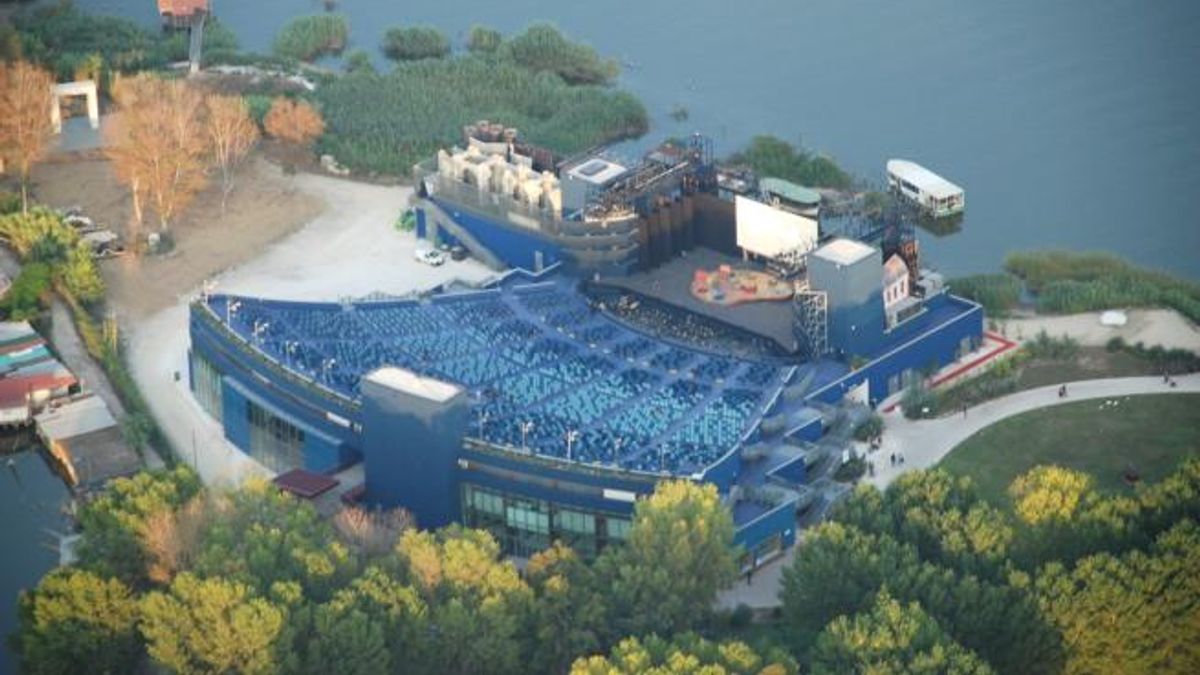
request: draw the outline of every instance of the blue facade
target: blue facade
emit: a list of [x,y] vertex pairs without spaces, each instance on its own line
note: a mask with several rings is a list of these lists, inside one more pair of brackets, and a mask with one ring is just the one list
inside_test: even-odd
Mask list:
[[[217,393],[205,406],[222,419],[227,439],[253,456],[283,463],[294,457],[297,465],[317,472],[332,472],[363,459],[368,501],[389,506],[401,505],[412,511],[423,528],[464,521],[464,505],[474,487],[489,490],[509,500],[527,500],[546,513],[548,533],[556,533],[558,512],[596,514],[593,526],[605,528],[610,539],[632,515],[635,498],[651,493],[663,474],[552,457],[466,438],[474,428],[473,405],[465,394],[435,404],[373,385],[370,377],[362,377],[360,397],[351,398],[352,388],[335,391],[317,376],[305,376],[300,361],[266,353],[264,345],[226,327],[220,318],[230,310],[218,301],[192,307],[190,325],[193,359],[203,360],[205,373],[218,373]],[[835,404],[851,389],[869,381],[871,403],[877,403],[891,393],[904,374],[943,366],[980,341],[984,314],[979,306],[944,294],[929,299],[923,312],[880,336],[880,344],[863,367],[842,376],[838,370],[821,376],[804,400]],[[752,562],[795,542],[795,499],[776,503],[739,502],[734,509],[737,543],[745,547]],[[759,440],[759,412],[734,448],[688,477],[713,483],[723,492],[752,473],[763,481],[762,466],[744,465],[740,447]],[[353,315],[324,303],[277,303],[280,309],[318,312],[314,330],[324,330],[322,322]],[[823,433],[821,416],[795,416],[787,433],[793,438],[815,442]],[[414,310],[426,307],[453,312],[460,308],[454,298],[440,297],[429,303],[398,302],[388,306]],[[446,362],[493,373],[494,362],[455,354]],[[777,473],[798,485],[806,481],[804,462],[799,459]],[[512,282],[527,284],[517,297],[536,289],[550,289],[549,283],[519,273]],[[201,378],[193,361],[190,376],[199,400]],[[482,299],[502,296],[498,288],[472,296]],[[431,340],[422,349],[449,348],[441,340]]]
[[964,348],[972,349],[980,343],[983,331],[983,310],[980,305],[942,293],[928,300],[924,312],[901,324],[885,335],[885,344],[864,366],[827,385],[810,395],[809,399],[831,404],[837,403],[850,390],[865,382],[869,382],[869,399],[872,406],[899,391],[898,382],[904,382],[906,373],[917,373],[940,368],[951,363],[964,353]]
[[372,502],[389,508],[403,506],[415,515],[420,526],[426,528],[438,528],[460,520],[455,469],[469,417],[469,403],[461,390],[449,400],[438,401],[386,386],[368,377],[363,379],[363,438],[366,497]]
[[[454,219],[456,224],[466,230],[482,245],[511,267],[532,270],[542,269],[564,261],[562,248],[531,230],[521,232],[514,226],[502,224],[493,219],[483,217],[469,212],[454,204],[430,197],[445,213]],[[418,207],[418,223],[426,218],[424,210]],[[540,253],[541,266],[537,265]]]

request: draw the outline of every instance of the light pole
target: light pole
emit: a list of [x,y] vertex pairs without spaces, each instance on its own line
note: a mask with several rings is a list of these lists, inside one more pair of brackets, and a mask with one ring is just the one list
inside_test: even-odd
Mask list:
[[484,440],[484,426],[487,421],[489,421],[490,417],[487,411],[481,411],[479,412],[478,419],[479,430],[478,435],[480,440]]
[[324,377],[327,383],[329,382],[330,378],[330,372],[336,364],[336,359],[332,358],[327,358],[322,364],[322,368]]
[[226,323],[228,327],[232,328],[232,317],[239,309],[241,305],[241,301],[229,301],[227,298],[226,305]]
[[522,421],[519,425],[522,437],[522,448],[528,451],[527,444],[527,436],[529,432],[533,430],[535,424],[531,421]]
[[576,430],[568,430],[566,434],[567,454],[566,458],[569,462],[572,458],[573,443],[579,439],[579,432]]
[[613,464],[616,465],[618,464],[618,459],[620,450],[624,444],[625,440],[623,437],[618,436],[615,440],[614,444],[613,453]]

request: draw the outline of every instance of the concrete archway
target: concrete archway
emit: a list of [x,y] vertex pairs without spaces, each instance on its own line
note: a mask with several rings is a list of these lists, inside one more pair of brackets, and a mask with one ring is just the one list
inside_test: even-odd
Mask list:
[[93,79],[73,82],[57,84],[52,87],[53,97],[50,113],[52,123],[55,133],[62,133],[62,123],[61,102],[62,98],[70,96],[87,96],[87,111],[90,125],[92,129],[98,129],[100,124],[98,102],[97,85]]

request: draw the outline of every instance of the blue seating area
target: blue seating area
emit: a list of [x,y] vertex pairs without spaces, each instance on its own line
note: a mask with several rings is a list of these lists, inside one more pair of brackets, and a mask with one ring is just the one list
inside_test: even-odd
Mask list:
[[284,367],[353,401],[359,396],[358,379],[378,366],[394,365],[458,384],[469,390],[475,410],[469,433],[492,443],[526,447],[542,455],[567,458],[570,437],[570,459],[654,472],[695,472],[730,452],[782,385],[790,365],[717,354],[650,337],[593,308],[567,279],[552,282],[502,284],[490,289],[446,293],[433,299],[351,303],[294,303],[214,296],[207,306],[244,341]]

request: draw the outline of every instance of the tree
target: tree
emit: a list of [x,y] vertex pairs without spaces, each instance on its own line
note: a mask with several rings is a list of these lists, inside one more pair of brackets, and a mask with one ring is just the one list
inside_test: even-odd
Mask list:
[[774,650],[762,656],[742,641],[729,641],[715,644],[692,633],[686,633],[667,641],[652,633],[644,638],[630,637],[623,640],[606,656],[581,657],[574,662],[570,670],[571,675],[689,675],[693,674],[716,675],[752,675],[793,675],[799,671],[796,663],[784,653]]
[[172,581],[169,592],[151,592],[141,602],[141,630],[146,640],[149,654],[159,664],[181,675],[236,672],[251,675],[276,672],[276,641],[283,630],[286,614],[278,605],[254,595],[246,585],[218,578],[202,579],[185,572]]
[[1133,551],[1121,557],[1103,553],[1080,560],[1073,570],[1057,562],[1046,566],[1039,574],[1035,585],[1042,609],[1061,630],[1067,648],[1066,673],[1072,675],[1087,673],[1100,675],[1137,672],[1178,674],[1200,672],[1200,643],[1196,639],[1196,630],[1200,623],[1200,526],[1186,519],[1160,536],[1149,552]]
[[204,108],[200,93],[182,81],[166,81],[144,74],[114,83],[114,95],[121,108],[120,120],[111,126],[106,151],[120,180],[129,186],[133,200],[136,224],[142,221],[143,199],[147,199],[158,215],[160,228],[165,231],[175,217],[205,185],[207,164],[210,157],[210,147],[203,121]]
[[250,115],[247,104],[241,97],[231,96],[210,95],[205,98],[205,125],[211,145],[214,162],[221,172],[222,184],[222,212],[225,211],[227,200],[234,187],[234,177],[236,169],[245,158],[258,139],[258,128]]
[[493,54],[498,51],[503,43],[503,38],[500,32],[487,26],[477,25],[473,25],[470,30],[468,38],[468,49],[471,53],[481,55],[488,55]]
[[21,186],[22,211],[27,212],[29,207],[28,186],[33,165],[44,156],[53,130],[49,115],[53,97],[51,89],[55,81],[49,73],[27,62],[18,60],[12,63],[0,63],[0,164],[9,164],[15,167]]
[[306,597],[318,601],[324,601],[351,579],[355,571],[354,560],[346,546],[337,541],[329,523],[321,517],[310,503],[299,501],[264,481],[252,481],[231,494],[210,497],[219,516],[206,519],[200,535],[202,543],[191,568],[198,574],[234,580],[247,585],[263,596],[278,582],[294,582],[300,585]]
[[382,49],[386,57],[395,61],[412,61],[433,58],[442,58],[450,54],[450,43],[444,34],[432,27],[417,26],[404,28],[398,27],[389,29],[385,34]]
[[383,623],[375,620],[365,612],[353,608],[344,610],[329,606],[320,606],[314,613],[312,638],[306,642],[302,663],[302,672],[314,675],[324,675],[328,673],[339,673],[347,675],[381,675],[390,672],[391,656],[387,648]]
[[761,176],[775,177],[810,186],[846,189],[851,186],[851,178],[831,160],[827,158],[813,155],[801,147],[795,147],[786,141],[770,135],[760,135],[754,137],[748,147],[730,158],[730,162],[746,164]]
[[332,520],[334,528],[343,541],[357,551],[365,558],[376,557],[393,551],[402,533],[416,526],[412,514],[403,509],[370,509],[359,507],[349,507],[341,510]]
[[34,591],[22,595],[19,601],[19,628],[14,640],[14,646],[20,657],[22,671],[31,675],[69,675],[85,671],[102,675],[116,675],[135,671],[142,645],[137,631],[138,603],[129,588],[116,579],[105,579],[86,571],[68,567],[55,570],[45,576]]
[[737,573],[734,548],[732,515],[720,500],[715,486],[684,481],[666,481],[659,483],[653,495],[638,502],[628,540],[624,546],[607,549],[597,562],[602,585],[610,589],[618,629],[628,634],[644,634],[652,631],[681,632],[691,629],[708,615],[719,591],[731,584]]
[[907,472],[890,485],[882,495],[872,486],[860,486],[839,510],[837,517],[840,522],[855,525],[865,532],[890,535],[901,541],[915,545],[921,558],[943,566],[993,577],[998,575],[1003,562],[1007,559],[1015,535],[1007,514],[979,498],[969,478],[954,476],[943,470]]
[[376,70],[372,62],[370,54],[364,50],[359,49],[351,52],[345,56],[343,67],[346,73],[362,73],[375,74]]
[[1027,588],[981,580],[974,576],[921,561],[914,546],[896,541],[892,536],[867,534],[855,527],[834,522],[812,529],[791,566],[785,569],[781,593],[783,614],[792,653],[802,658],[809,654],[820,631],[837,616],[855,614],[868,608],[885,584],[893,596],[904,602],[919,602],[958,642],[977,653],[1002,673],[1055,673],[1061,663],[1061,646],[1056,633],[1040,614]]
[[526,568],[526,577],[534,593],[534,600],[531,607],[529,632],[537,646],[529,658],[536,672],[557,673],[566,672],[577,655],[599,651],[606,642],[605,637],[609,631],[608,601],[604,590],[599,586],[592,570],[573,549],[558,541],[553,546],[532,556]]
[[1026,524],[1035,526],[1045,524],[1069,522],[1080,512],[1092,504],[1097,497],[1091,475],[1057,466],[1038,466],[1015,479],[1009,489],[1009,493],[1013,500],[1015,513]]
[[181,466],[169,471],[142,472],[132,477],[113,480],[102,495],[85,506],[80,515],[83,535],[78,548],[80,566],[105,576],[114,576],[134,586],[146,580],[149,556],[143,542],[147,524],[157,514],[173,511],[194,497],[200,490],[199,478],[190,469]]
[[974,654],[954,641],[916,603],[900,604],[884,589],[878,595],[869,611],[851,616],[838,616],[818,637],[813,651],[812,670],[813,675],[852,673],[931,675],[989,675],[993,670]]
[[[380,566],[371,566],[344,588],[339,590],[323,608],[339,617],[355,613],[363,614],[370,623],[381,626],[389,662],[398,669],[418,672],[432,660],[429,638],[432,627],[429,607],[415,587],[402,583]],[[324,651],[341,648],[328,645],[320,649]]]
[[308,146],[324,132],[324,122],[319,112],[308,103],[303,101],[298,102],[284,97],[278,97],[273,101],[270,109],[264,119],[264,127],[268,135],[297,145]]
[[452,526],[435,533],[408,530],[401,538],[396,550],[408,578],[429,606],[431,629],[415,671],[434,673],[522,673],[521,644],[518,638],[521,617],[526,613],[530,597],[530,590],[511,563],[501,560],[499,547],[489,533]]

